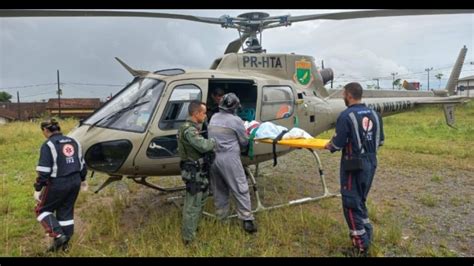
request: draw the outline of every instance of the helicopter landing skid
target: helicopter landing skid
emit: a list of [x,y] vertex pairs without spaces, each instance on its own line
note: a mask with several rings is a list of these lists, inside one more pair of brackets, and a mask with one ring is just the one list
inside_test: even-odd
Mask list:
[[123,177],[124,176],[119,176],[111,175],[113,176],[109,176],[107,180],[93,193],[96,193],[97,195],[98,192],[107,186],[111,183],[116,181],[120,181]]
[[[323,189],[323,195],[312,197],[307,197],[289,201],[290,202],[275,205],[267,207],[262,204],[257,186],[256,179],[248,167],[249,166],[244,167],[246,174],[250,179],[255,195],[257,206],[252,212],[253,213],[270,210],[283,207],[301,204],[315,201],[327,198],[333,197],[340,196],[340,193],[332,193],[328,190],[325,179],[321,161],[317,152],[310,148],[306,149],[311,152],[318,166],[318,171]],[[216,215],[207,212],[203,212],[205,215],[216,218]],[[255,176],[259,177],[258,176],[258,163],[255,170]],[[238,215],[234,214],[227,217],[227,218],[231,218],[236,217]]]
[[173,192],[185,190],[185,186],[169,187],[162,187],[146,181],[147,176],[130,176],[127,178],[130,178],[135,182],[142,185],[164,192],[168,193]]

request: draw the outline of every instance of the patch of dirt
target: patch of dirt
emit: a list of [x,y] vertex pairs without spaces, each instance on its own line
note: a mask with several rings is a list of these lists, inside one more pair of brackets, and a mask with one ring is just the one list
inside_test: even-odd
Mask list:
[[[392,154],[385,153],[378,156],[379,165],[368,198],[377,208],[387,209],[397,217],[402,227],[402,241],[410,239],[415,245],[414,252],[418,255],[420,250],[430,246],[436,249],[442,249],[458,256],[474,256],[474,229],[472,225],[474,220],[474,174],[468,165],[468,169],[451,165],[444,167],[448,164],[439,156],[405,154],[399,152],[402,156],[395,158],[385,159]],[[310,153],[302,150],[288,154],[278,159],[278,166],[273,168],[271,162],[265,162],[260,167],[261,171],[267,180],[279,176],[285,176],[285,180],[291,182],[293,187],[305,184],[304,187],[312,186],[316,196],[321,187],[315,164]],[[325,170],[326,181],[330,192],[337,193],[339,189],[339,170],[340,154],[331,154],[324,151],[319,153]],[[417,168],[413,160],[424,160]],[[399,254],[396,256],[403,256],[408,254]]]
[[[471,169],[453,166],[446,167],[443,158],[430,155],[414,155],[397,151],[396,155],[386,152],[379,155],[379,165],[368,199],[379,210],[388,211],[397,218],[402,227],[402,241],[409,241],[414,247],[409,254],[392,254],[390,250],[384,256],[405,256],[422,255],[421,251],[429,247],[446,250],[457,256],[474,256],[474,230],[472,226],[474,219],[473,195],[474,181]],[[257,180],[263,203],[267,206],[271,203],[284,203],[297,198],[322,195],[323,191],[316,164],[311,154],[305,150],[299,150],[278,158],[278,165],[274,168],[271,160],[260,165]],[[85,233],[92,228],[81,220],[80,213],[85,212],[91,206],[113,206],[113,195],[121,197],[124,203],[120,220],[120,229],[126,231],[133,231],[147,223],[147,218],[156,212],[165,213],[177,206],[166,200],[170,197],[183,195],[179,192],[164,194],[126,180],[125,182],[118,182],[96,195],[89,191],[85,201],[76,211],[76,242],[80,244]],[[323,166],[327,186],[330,192],[339,193],[339,168],[340,154],[334,154],[324,151],[319,152]],[[324,205],[323,201],[320,206],[308,208],[317,213]],[[342,211],[336,219],[344,224]],[[417,166],[412,160],[425,160]],[[252,206],[257,207],[252,193]],[[336,199],[338,207],[341,200]],[[114,193],[105,193],[111,189]],[[334,209],[334,203],[329,205]]]

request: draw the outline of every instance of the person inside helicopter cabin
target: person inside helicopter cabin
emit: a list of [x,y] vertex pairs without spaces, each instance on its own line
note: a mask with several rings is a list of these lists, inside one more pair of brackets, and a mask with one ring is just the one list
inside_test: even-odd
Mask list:
[[212,90],[210,94],[211,98],[211,100],[212,101],[208,102],[207,109],[207,119],[208,123],[210,122],[211,118],[215,113],[219,112],[219,103],[225,93],[223,89],[219,88],[215,88],[217,89]]

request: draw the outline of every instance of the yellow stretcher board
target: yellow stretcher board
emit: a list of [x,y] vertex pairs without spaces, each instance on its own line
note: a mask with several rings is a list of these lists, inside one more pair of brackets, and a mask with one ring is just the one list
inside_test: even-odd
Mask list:
[[[300,148],[309,148],[320,149],[324,149],[325,145],[331,140],[327,139],[322,139],[312,138],[310,139],[287,139],[278,141],[277,144],[291,147]],[[271,144],[273,143],[273,139],[266,138],[268,139],[257,139],[254,141],[259,142]]]

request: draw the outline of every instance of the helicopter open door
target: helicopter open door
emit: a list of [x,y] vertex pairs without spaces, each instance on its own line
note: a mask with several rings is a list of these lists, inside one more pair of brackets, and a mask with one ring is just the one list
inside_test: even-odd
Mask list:
[[209,91],[206,103],[209,107],[213,104],[213,100],[211,96],[212,92],[219,88],[223,90],[225,94],[226,93],[234,92],[239,99],[240,99],[241,107],[236,114],[244,121],[251,121],[256,119],[257,108],[258,103],[257,99],[258,91],[257,84],[252,80],[228,79],[210,79],[209,82]]
[[[296,93],[289,83],[285,85],[285,82],[258,78],[254,80],[238,79],[213,79],[209,80],[209,91],[207,99],[208,106],[212,101],[211,93],[218,88],[222,89],[226,93],[234,92],[240,98],[241,107],[236,114],[244,121],[249,121],[256,120],[260,122],[271,122],[291,129],[294,125],[294,117],[296,113],[295,98],[296,100]],[[259,145],[254,149],[253,160],[246,156],[241,157],[244,165],[254,164],[261,160],[267,160],[273,156],[272,147],[267,145]],[[290,151],[289,147],[278,146],[276,151],[279,155]]]
[[139,151],[134,160],[135,169],[142,174],[147,174],[152,175],[158,167],[165,176],[166,174],[173,175],[179,171],[179,156],[177,150],[177,133],[179,128],[185,121],[188,116],[188,109],[189,103],[193,100],[203,101],[207,96],[208,83],[208,79],[197,79],[193,80],[180,80],[171,82],[167,87],[164,95],[152,121]]

